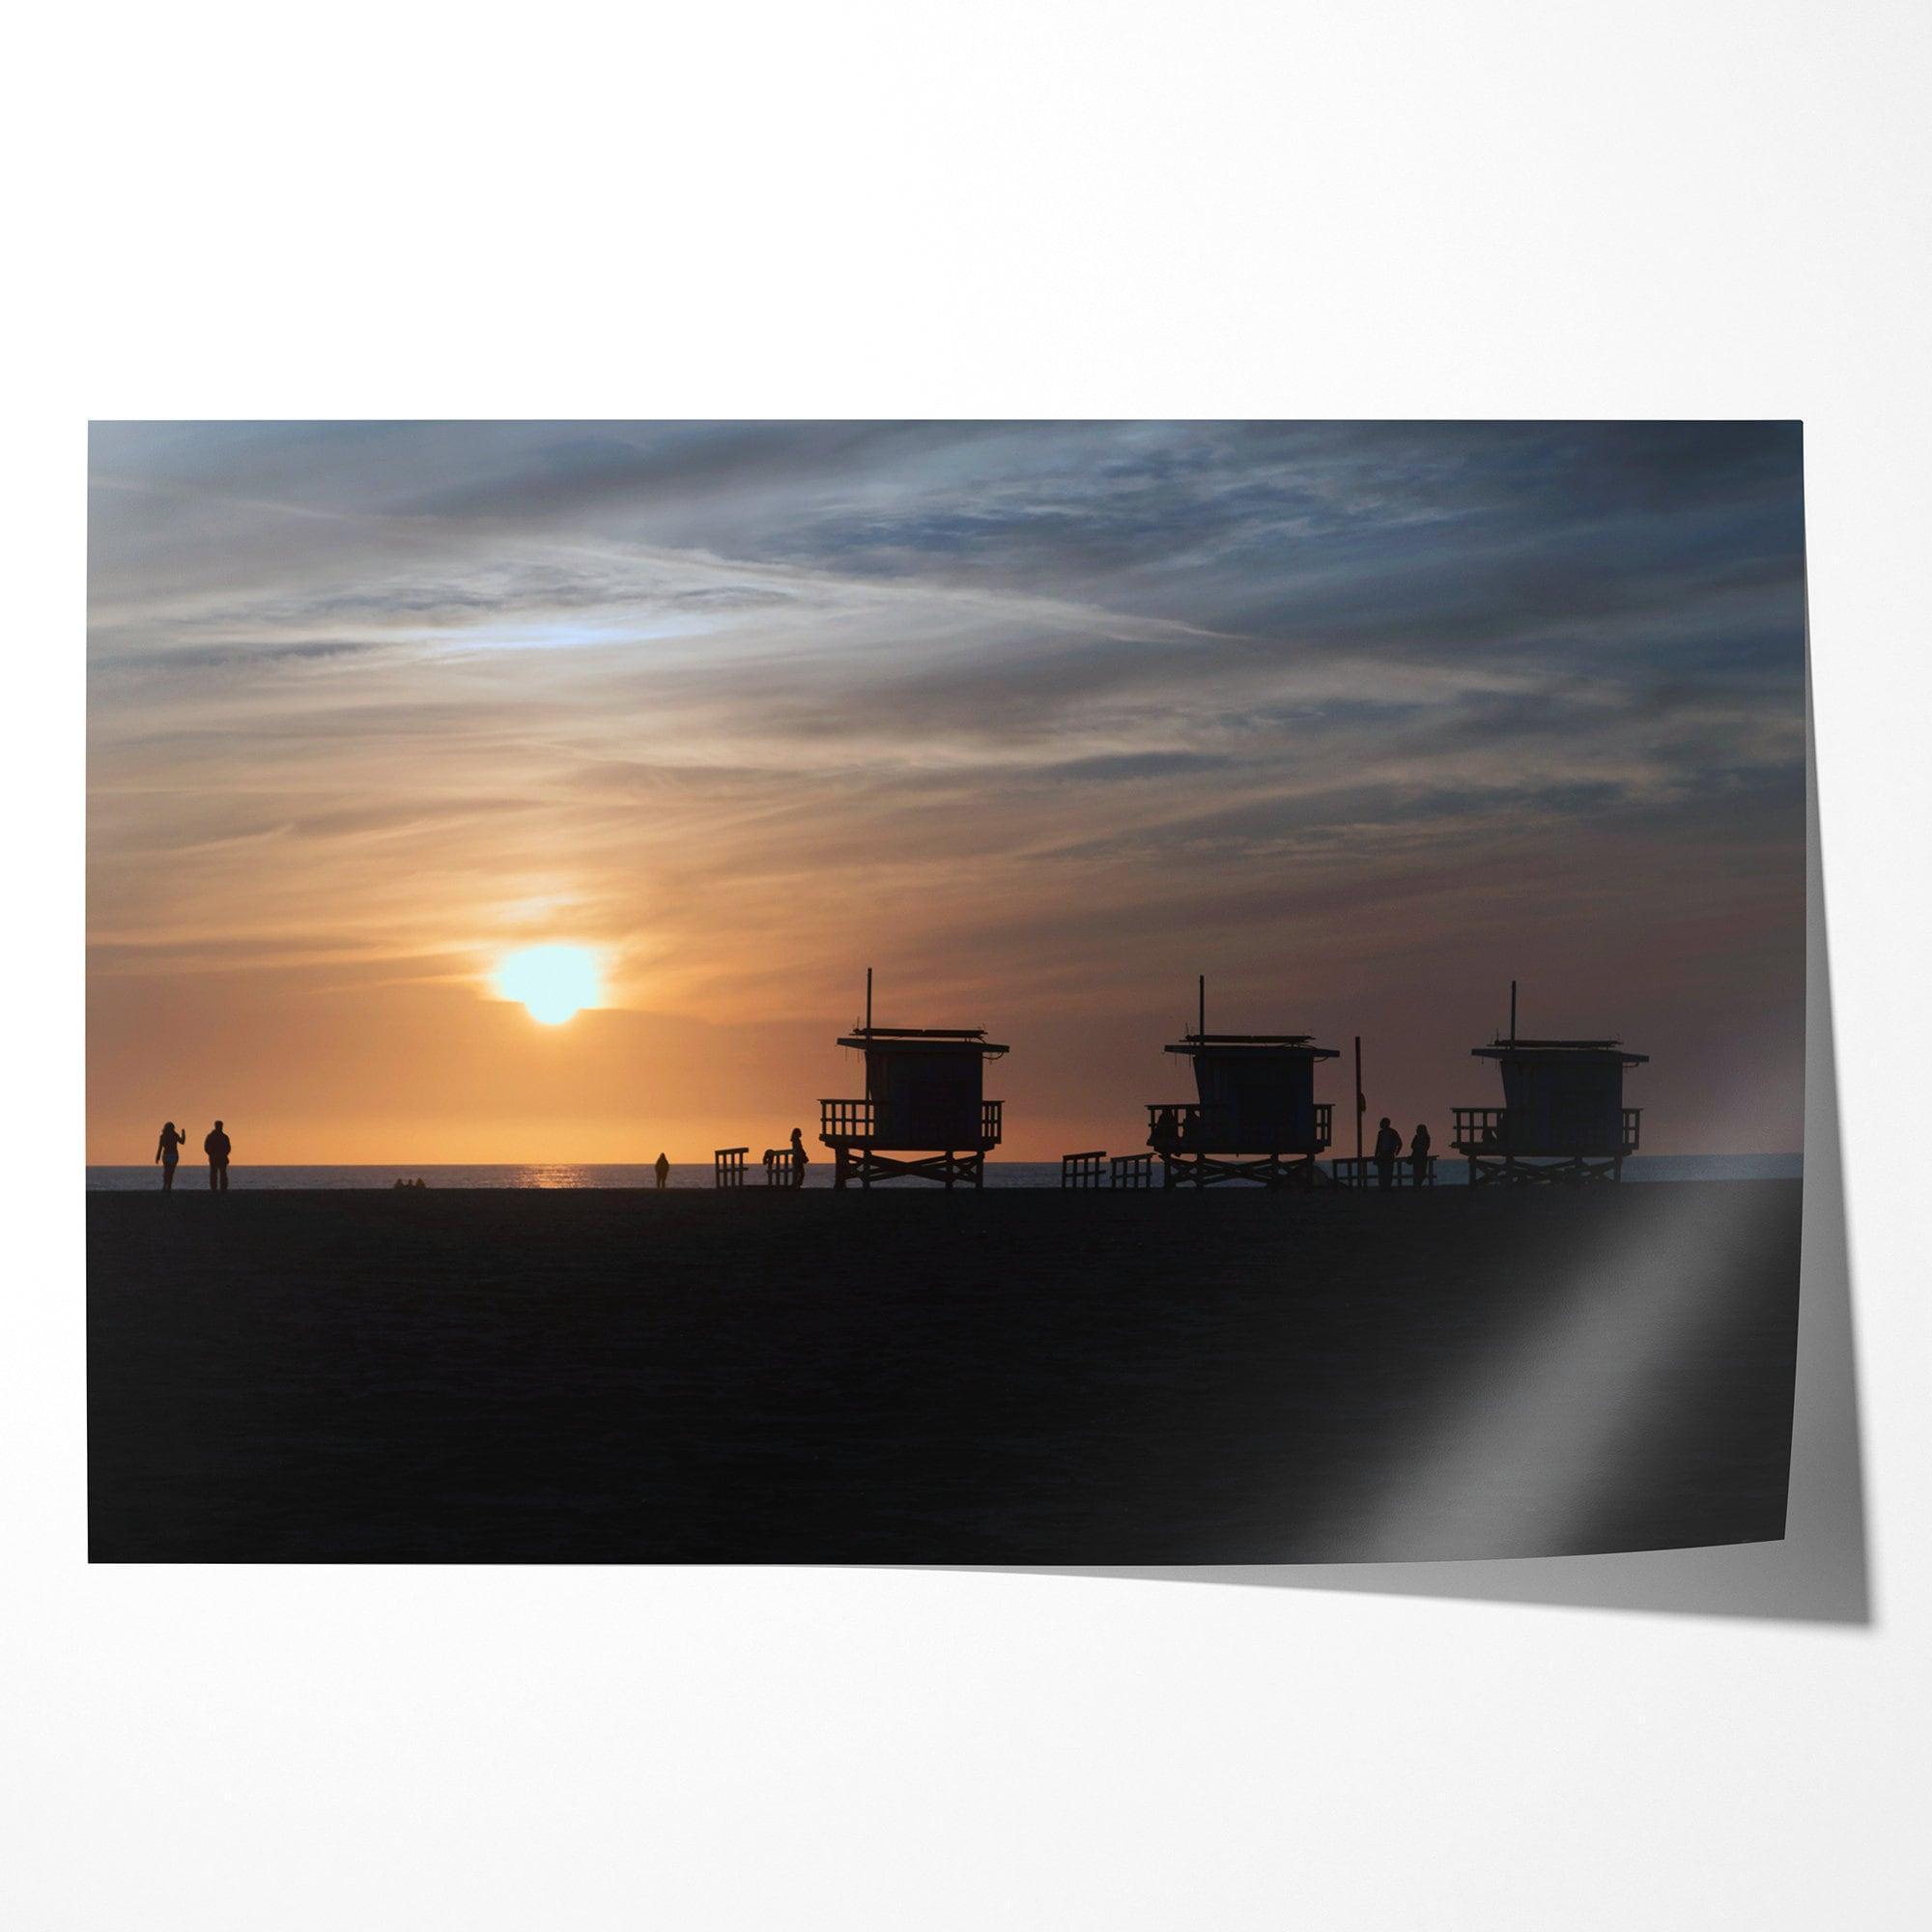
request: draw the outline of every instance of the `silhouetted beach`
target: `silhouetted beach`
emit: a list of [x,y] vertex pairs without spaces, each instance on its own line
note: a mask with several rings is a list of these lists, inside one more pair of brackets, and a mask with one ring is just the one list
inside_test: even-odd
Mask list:
[[1782,1533],[1797,1309],[1800,1183],[1765,1179],[1595,1189],[1294,1198],[1240,1194],[488,1191],[89,1194],[91,1555],[97,1560],[706,1561],[1115,1564],[1545,1554],[1773,1538]]

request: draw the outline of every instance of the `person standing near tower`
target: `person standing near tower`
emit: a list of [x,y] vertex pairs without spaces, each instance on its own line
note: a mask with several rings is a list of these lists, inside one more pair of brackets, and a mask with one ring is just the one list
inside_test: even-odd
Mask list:
[[657,1189],[662,1190],[667,1187],[670,1165],[667,1153],[661,1151],[654,1165]]

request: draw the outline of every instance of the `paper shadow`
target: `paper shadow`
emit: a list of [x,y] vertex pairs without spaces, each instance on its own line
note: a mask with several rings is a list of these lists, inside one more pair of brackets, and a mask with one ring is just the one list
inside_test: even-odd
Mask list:
[[1092,1576],[1495,1601],[1554,1605],[1865,1626],[1875,1622],[1869,1577],[1853,1309],[1845,1207],[1815,747],[1807,703],[1806,1078],[1804,1203],[1798,1348],[1785,1538],[1778,1542],[1585,1555],[1405,1562],[1164,1566],[983,1566],[1007,1573]]

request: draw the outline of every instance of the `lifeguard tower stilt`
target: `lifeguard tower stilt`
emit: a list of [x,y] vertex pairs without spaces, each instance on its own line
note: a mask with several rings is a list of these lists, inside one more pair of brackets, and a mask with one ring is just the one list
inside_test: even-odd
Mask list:
[[1161,1162],[1164,1187],[1246,1181],[1271,1188],[1308,1189],[1334,1183],[1316,1159],[1330,1144],[1332,1105],[1314,1100],[1314,1072],[1317,1062],[1337,1057],[1337,1050],[1314,1046],[1311,1035],[1210,1035],[1205,1027],[1205,978],[1200,981],[1197,1029],[1163,1050],[1192,1060],[1198,1098],[1193,1102],[1150,1103],[1148,1144]]
[[837,1043],[865,1054],[867,1091],[864,1099],[821,1099],[821,1141],[835,1152],[834,1187],[843,1188],[855,1180],[863,1188],[901,1177],[982,1188],[986,1153],[1002,1140],[1003,1102],[983,1098],[983,1064],[1008,1052],[1008,1046],[987,1041],[982,1029],[890,1028],[872,1022],[872,973],[867,969],[865,1023]]
[[1527,1039],[1517,1037],[1517,985],[1512,981],[1510,1036],[1472,1050],[1472,1056],[1496,1062],[1505,1091],[1503,1107],[1455,1107],[1453,1147],[1468,1160],[1470,1185],[1577,1184],[1620,1181],[1623,1160],[1638,1151],[1641,1110],[1622,1105],[1624,1069],[1647,1063],[1648,1056],[1628,1051],[1615,1039]]

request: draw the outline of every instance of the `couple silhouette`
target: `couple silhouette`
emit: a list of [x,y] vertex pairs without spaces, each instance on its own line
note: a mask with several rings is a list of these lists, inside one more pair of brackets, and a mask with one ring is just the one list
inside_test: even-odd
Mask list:
[[[212,1191],[228,1191],[232,1144],[220,1120],[216,1120],[212,1130],[204,1139],[203,1148],[209,1161],[209,1183]],[[186,1144],[186,1137],[171,1121],[166,1122],[160,1132],[155,1160],[162,1166],[162,1191],[172,1191],[181,1150]]]
[[[1396,1163],[1402,1156],[1402,1135],[1394,1129],[1388,1117],[1381,1117],[1373,1157],[1378,1173],[1378,1185],[1384,1190],[1394,1184]],[[1417,1124],[1407,1155],[1412,1171],[1412,1185],[1424,1185],[1429,1167],[1431,1143],[1430,1131],[1426,1124]]]

